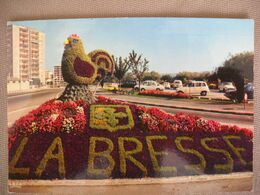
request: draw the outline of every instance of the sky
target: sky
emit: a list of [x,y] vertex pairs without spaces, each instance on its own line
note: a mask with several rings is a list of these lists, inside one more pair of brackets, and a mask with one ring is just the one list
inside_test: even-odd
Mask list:
[[149,70],[159,72],[163,74],[170,73],[177,73],[183,71],[191,71],[195,72],[206,71],[212,71],[217,67],[222,65],[224,61],[232,55],[242,52],[250,51],[254,51],[254,21],[249,19],[225,19],[179,18],[103,18],[99,19],[71,19],[22,21],[10,22],[7,24],[11,24],[32,27],[44,33],[46,37],[46,60],[45,65],[48,70],[52,70],[53,66],[61,64],[61,60],[64,48],[63,43],[66,38],[72,34],[78,34],[82,40],[87,54],[94,49],[103,49],[116,57],[122,56],[124,58],[133,50],[147,58],[149,62]]

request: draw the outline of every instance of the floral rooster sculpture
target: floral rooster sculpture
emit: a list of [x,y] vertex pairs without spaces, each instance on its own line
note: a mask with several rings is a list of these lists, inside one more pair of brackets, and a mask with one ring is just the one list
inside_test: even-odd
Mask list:
[[62,59],[62,74],[64,79],[68,84],[65,90],[59,99],[63,101],[82,99],[90,103],[95,102],[94,93],[89,90],[89,85],[97,81],[104,79],[106,75],[111,75],[114,70],[114,63],[113,59],[110,54],[103,50],[95,50],[87,54],[85,53],[82,41],[77,34],[73,34],[67,38],[64,43],[64,51]]

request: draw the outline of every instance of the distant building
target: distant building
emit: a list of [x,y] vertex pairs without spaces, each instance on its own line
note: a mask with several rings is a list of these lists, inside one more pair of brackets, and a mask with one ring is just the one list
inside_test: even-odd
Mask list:
[[45,82],[47,86],[52,87],[53,85],[53,72],[51,71],[46,70],[45,73]]
[[12,25],[7,26],[7,47],[9,64],[8,69],[8,78],[12,80],[13,79],[17,79],[24,82],[29,81],[33,85],[39,84],[44,86],[45,82],[45,34],[35,29],[27,27]]
[[56,65],[55,67],[54,65],[53,78],[53,83],[55,87],[64,86],[65,84],[62,74],[61,65]]

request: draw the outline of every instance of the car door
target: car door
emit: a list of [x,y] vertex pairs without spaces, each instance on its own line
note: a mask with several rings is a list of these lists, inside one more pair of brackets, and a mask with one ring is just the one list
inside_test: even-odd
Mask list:
[[195,86],[195,83],[191,83],[188,85],[187,92],[185,93],[192,94],[194,93]]
[[148,90],[148,82],[146,81],[145,80],[141,86],[141,90],[143,88],[146,90]]
[[195,83],[194,93],[196,94],[200,94],[202,90],[202,88],[201,83],[197,82],[199,83]]
[[150,82],[149,89],[150,90],[155,90],[157,85],[156,84],[155,82]]

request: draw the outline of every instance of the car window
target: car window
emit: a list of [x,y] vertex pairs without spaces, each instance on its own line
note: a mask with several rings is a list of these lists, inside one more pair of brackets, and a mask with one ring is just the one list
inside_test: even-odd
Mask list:
[[204,87],[207,85],[204,83],[200,84]]

